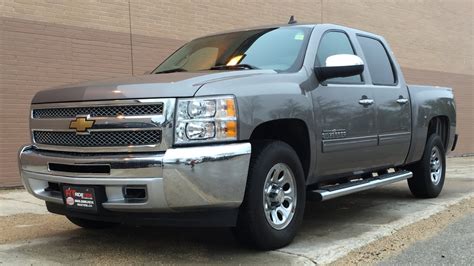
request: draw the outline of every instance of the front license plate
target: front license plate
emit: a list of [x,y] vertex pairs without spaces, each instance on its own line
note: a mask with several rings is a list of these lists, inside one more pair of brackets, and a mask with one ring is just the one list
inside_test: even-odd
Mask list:
[[89,187],[77,186],[63,185],[63,196],[66,207],[72,209],[80,211],[93,212],[97,212],[97,203],[96,196],[94,188]]

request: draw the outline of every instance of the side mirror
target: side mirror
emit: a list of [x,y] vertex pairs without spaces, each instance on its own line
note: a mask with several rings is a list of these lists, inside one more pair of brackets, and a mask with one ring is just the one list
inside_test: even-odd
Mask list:
[[339,77],[346,77],[350,76],[359,75],[363,72],[364,68],[364,64],[362,60],[359,56],[355,55],[347,54],[339,54],[330,56],[326,59],[325,66],[315,67],[315,73],[317,77],[320,82],[324,81],[328,79]]

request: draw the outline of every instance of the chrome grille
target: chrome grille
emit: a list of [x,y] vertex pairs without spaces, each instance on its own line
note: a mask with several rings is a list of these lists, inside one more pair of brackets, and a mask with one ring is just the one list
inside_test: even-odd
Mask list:
[[163,112],[163,103],[156,103],[158,104],[134,105],[120,105],[106,106],[84,107],[73,107],[55,108],[33,109],[33,118],[37,119],[46,118],[73,118],[79,115],[90,115],[90,117],[114,117],[122,115],[125,116],[133,116],[156,115],[161,115]]
[[[93,153],[144,152],[151,152],[164,151],[170,147],[173,140],[175,98],[161,98],[157,99],[141,99],[74,102],[33,104],[30,119],[31,137],[34,144],[38,149],[67,152]],[[82,134],[72,130],[77,124],[71,128],[71,122],[78,121],[77,117],[87,117],[88,121],[94,120],[92,127],[86,129],[88,134]]]
[[84,147],[100,147],[123,146],[152,145],[161,143],[161,130],[143,130],[139,131],[98,131],[85,135],[80,135],[73,132],[42,131],[34,131],[33,135],[35,143],[47,145]]

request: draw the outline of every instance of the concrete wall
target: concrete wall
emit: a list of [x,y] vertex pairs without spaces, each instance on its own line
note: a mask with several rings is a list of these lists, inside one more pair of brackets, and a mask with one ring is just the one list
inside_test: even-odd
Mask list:
[[0,0],[0,186],[11,186],[19,184],[16,162],[16,153],[20,144],[29,142],[27,119],[30,101],[35,92],[51,86],[80,81],[137,74],[150,70],[180,45],[193,38],[213,32],[238,28],[286,22],[292,13],[299,22],[320,22],[341,24],[379,33],[387,38],[405,72],[408,82],[449,86],[455,89],[458,111],[458,132],[461,136],[456,154],[474,153],[473,104],[473,37],[472,26],[473,4],[472,0],[456,1],[424,1],[416,0],[394,1],[281,0],[225,0],[219,1],[199,0],[108,0],[61,1],[57,0]]

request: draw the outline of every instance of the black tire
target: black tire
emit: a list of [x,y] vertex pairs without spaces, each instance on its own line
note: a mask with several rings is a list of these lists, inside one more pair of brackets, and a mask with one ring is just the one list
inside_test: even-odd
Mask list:
[[[271,142],[260,143],[252,145],[252,154],[244,200],[240,208],[238,217],[237,226],[233,231],[237,239],[246,244],[262,250],[270,250],[280,248],[289,244],[294,238],[298,229],[302,222],[305,204],[305,181],[303,169],[298,156],[294,150],[286,143],[279,141],[269,141]],[[293,183],[296,188],[296,204],[292,218],[288,219],[288,224],[283,228],[276,230],[267,219],[264,209],[264,187],[267,176],[272,168],[278,164],[284,164],[290,169],[294,179]]]
[[[446,168],[446,159],[444,146],[441,139],[438,135],[434,134],[429,137],[429,138],[426,144],[422,159],[414,164],[409,166],[408,169],[413,172],[413,177],[407,180],[410,190],[415,197],[420,198],[434,198],[439,195],[444,185]],[[432,180],[432,175],[431,158],[435,149],[437,149],[439,153],[439,160],[442,164],[437,168],[441,170],[440,175],[436,182]]]
[[89,220],[75,217],[67,216],[66,216],[69,221],[78,226],[87,229],[103,229],[115,227],[119,225],[118,223],[107,222],[101,221]]

